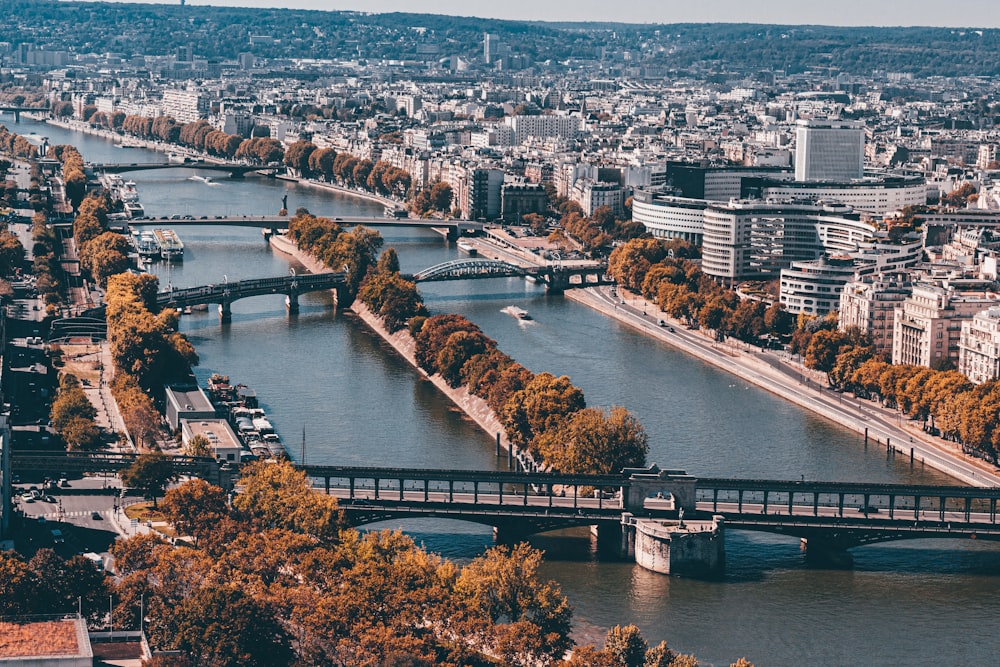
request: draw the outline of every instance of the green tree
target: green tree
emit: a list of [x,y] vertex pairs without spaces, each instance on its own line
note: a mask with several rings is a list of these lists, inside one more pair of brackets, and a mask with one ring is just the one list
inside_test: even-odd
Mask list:
[[150,452],[139,455],[133,463],[121,473],[122,482],[125,487],[141,490],[146,498],[152,499],[155,507],[157,506],[157,500],[164,492],[170,482],[177,478],[169,458],[160,452]]

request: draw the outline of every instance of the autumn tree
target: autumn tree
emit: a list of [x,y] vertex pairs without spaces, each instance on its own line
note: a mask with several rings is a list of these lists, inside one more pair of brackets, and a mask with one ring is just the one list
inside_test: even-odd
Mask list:
[[597,408],[584,408],[574,413],[557,428],[546,430],[535,438],[532,448],[540,452],[545,462],[561,472],[573,474],[611,474],[619,472],[624,468],[645,466],[648,449],[647,437],[644,429],[636,417],[623,407],[615,406],[607,413]]
[[150,623],[150,636],[159,644],[180,650],[192,657],[196,664],[206,667],[278,667],[291,664],[294,658],[290,638],[275,616],[274,610],[259,600],[249,596],[240,589],[229,585],[201,587],[174,607],[162,609],[163,616]]
[[521,447],[531,446],[536,436],[548,431],[554,431],[560,427],[570,415],[585,407],[583,391],[572,385],[568,377],[562,376],[558,378],[548,373],[538,374],[521,390],[513,394],[504,406],[500,416],[511,442]]
[[304,471],[299,471],[288,461],[276,463],[257,461],[243,467],[241,474],[242,492],[233,499],[233,507],[244,518],[260,528],[281,527],[311,535],[330,542],[337,538],[342,519],[335,498],[315,493],[312,488]]
[[194,479],[167,490],[159,507],[168,520],[174,524],[180,533],[199,538],[211,532],[220,520],[228,514],[226,491],[201,479]]
[[473,613],[489,619],[493,623],[515,624],[522,621],[537,628],[541,653],[548,660],[558,659],[571,645],[569,634],[572,611],[568,602],[554,581],[543,582],[538,575],[542,554],[525,543],[510,548],[503,546],[494,547],[464,567],[455,586],[456,593],[462,597]]
[[608,266],[608,272],[619,284],[628,289],[638,292],[641,288],[647,272],[655,264],[659,263],[667,256],[667,252],[662,243],[656,239],[634,239],[615,249],[609,257]]
[[623,667],[645,667],[648,645],[637,626],[631,624],[623,627],[618,624],[607,631],[605,638],[604,651],[608,653]]

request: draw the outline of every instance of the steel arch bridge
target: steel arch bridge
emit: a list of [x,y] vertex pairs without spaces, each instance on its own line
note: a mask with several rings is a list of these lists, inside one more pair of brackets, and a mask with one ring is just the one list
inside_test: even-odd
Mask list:
[[412,276],[414,282],[429,282],[466,279],[502,277],[516,277],[538,273],[538,270],[532,270],[499,260],[473,259],[459,259],[446,262],[427,268]]

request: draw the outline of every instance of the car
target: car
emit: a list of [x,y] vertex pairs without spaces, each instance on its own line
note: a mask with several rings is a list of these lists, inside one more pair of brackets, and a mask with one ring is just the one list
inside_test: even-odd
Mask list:
[[41,499],[45,502],[50,503],[55,503],[57,502],[55,498],[54,497],[50,495],[46,495]]
[[51,531],[52,539],[54,544],[61,544],[65,542],[64,534],[58,529],[52,529]]
[[667,326],[665,321],[661,319],[658,322],[658,326],[662,327],[666,327]]
[[865,506],[859,507],[859,511],[865,514],[875,513],[879,513],[879,507],[872,505]]
[[675,331],[674,327],[670,326],[669,325],[668,330],[669,332],[674,333]]
[[20,496],[23,503],[33,503],[35,502],[35,498],[29,493],[25,493]]
[[66,477],[61,477],[58,482],[59,487],[69,487],[69,483]]
[[45,516],[38,516],[36,521],[40,524],[46,524],[47,520]]
[[97,511],[93,511],[91,514],[91,519],[96,520],[103,520],[101,513]]

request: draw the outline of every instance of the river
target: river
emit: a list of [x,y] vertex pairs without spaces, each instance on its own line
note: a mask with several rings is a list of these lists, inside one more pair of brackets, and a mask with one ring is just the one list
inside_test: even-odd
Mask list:
[[[804,665],[992,664],[1000,652],[1000,641],[991,624],[1000,614],[1000,548],[976,542],[913,541],[856,548],[854,569],[843,571],[807,568],[795,539],[732,530],[727,536],[727,570],[718,582],[653,575],[632,564],[596,560],[587,538],[575,532],[540,536],[532,541],[547,552],[544,574],[558,580],[574,605],[578,640],[599,642],[607,628],[617,623],[637,623],[652,644],[665,639],[672,648],[697,655],[705,664],[727,665],[744,654],[759,666]],[[499,342],[500,348],[534,371],[566,374],[585,392],[589,406],[624,405],[636,413],[650,434],[650,461],[697,475],[913,483],[952,483],[937,471],[912,469],[904,456],[887,460],[884,449],[865,447],[861,437],[568,300],[518,279],[426,284],[421,288],[432,312],[462,312]],[[492,440],[351,315],[334,313],[327,294],[302,296],[300,314],[289,319],[281,297],[262,297],[233,303],[233,323],[222,328],[214,311],[183,317],[182,327],[200,354],[199,379],[218,371],[254,388],[295,460],[316,463],[482,469],[500,468]],[[212,183],[192,179],[196,170],[178,170],[132,173],[148,215],[259,215],[276,213],[286,193],[290,210],[304,207],[321,216],[379,215],[382,207],[329,192],[262,178],[228,179],[211,172]],[[289,260],[270,251],[256,228],[176,227],[187,249],[184,264],[154,266],[162,282],[179,287],[288,273]],[[408,521],[400,525],[427,547],[459,560],[473,557],[491,542],[490,533],[477,526],[439,521]],[[46,135],[55,143],[74,143],[90,162],[165,162],[163,156],[27,120],[11,130]],[[404,271],[413,272],[460,255],[433,231],[383,230],[387,245],[396,248]],[[524,322],[500,311],[513,303],[529,311],[534,320]]]

